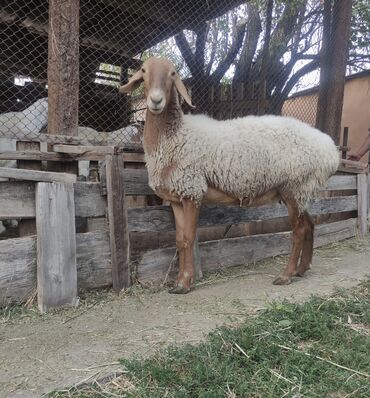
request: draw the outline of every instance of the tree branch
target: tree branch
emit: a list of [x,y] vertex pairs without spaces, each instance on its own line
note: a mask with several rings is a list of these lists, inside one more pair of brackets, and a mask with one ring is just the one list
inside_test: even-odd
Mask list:
[[192,75],[196,74],[196,65],[195,58],[188,42],[185,36],[184,32],[179,32],[175,37],[176,44],[180,51]]
[[294,74],[291,77],[287,82],[282,92],[279,96],[284,101],[288,96],[293,87],[297,84],[300,79],[307,74],[317,69],[319,65],[319,58],[317,58],[304,66],[300,69]]
[[207,23],[203,23],[200,27],[200,28],[196,30],[196,46],[194,58],[195,67],[200,71],[204,72],[205,54],[205,48],[209,29],[209,25]]
[[225,74],[231,65],[238,53],[242,45],[245,32],[246,22],[244,19],[236,28],[236,36],[230,49],[225,57],[219,64],[215,71],[211,76],[211,78],[214,83],[218,83],[222,78]]

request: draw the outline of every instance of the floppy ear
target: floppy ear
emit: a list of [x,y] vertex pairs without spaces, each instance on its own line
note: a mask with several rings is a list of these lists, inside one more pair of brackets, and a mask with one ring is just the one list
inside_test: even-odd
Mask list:
[[140,85],[143,81],[143,73],[141,69],[135,73],[129,80],[128,83],[120,87],[119,90],[122,93],[132,92],[133,91],[140,86]]
[[195,108],[195,107],[192,103],[189,95],[186,88],[181,79],[177,74],[174,78],[174,82],[177,90],[178,92],[184,99],[191,108]]

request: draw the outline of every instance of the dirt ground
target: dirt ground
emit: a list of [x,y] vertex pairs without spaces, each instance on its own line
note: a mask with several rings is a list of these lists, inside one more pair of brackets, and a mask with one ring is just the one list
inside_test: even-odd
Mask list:
[[235,325],[265,306],[271,300],[286,298],[301,301],[313,294],[330,294],[337,287],[349,288],[357,284],[370,274],[370,239],[362,240],[353,239],[315,251],[314,266],[304,278],[297,278],[290,286],[272,286],[272,280],[285,264],[287,258],[281,257],[258,263],[252,267],[238,267],[221,274],[208,276],[189,294],[184,296],[170,295],[165,290],[154,292],[133,290],[129,293],[118,296],[107,292],[89,294],[77,309],[71,309],[41,316],[33,309],[0,318],[0,397],[38,397],[52,389],[64,387],[100,376],[121,368],[117,362],[119,358],[136,355],[147,355],[160,348],[170,344],[189,342],[194,343],[205,337],[207,333],[222,324]]

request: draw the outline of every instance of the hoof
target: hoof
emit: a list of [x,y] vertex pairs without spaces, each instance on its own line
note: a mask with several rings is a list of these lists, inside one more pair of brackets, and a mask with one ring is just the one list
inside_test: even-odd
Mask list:
[[189,293],[191,289],[190,288],[186,288],[182,286],[176,286],[169,290],[170,295],[171,294],[185,294]]
[[299,268],[294,275],[295,276],[299,277],[303,277],[306,271],[311,269],[311,264],[308,265],[302,269]]
[[274,285],[287,285],[291,283],[292,282],[291,278],[282,276],[278,276],[273,282]]

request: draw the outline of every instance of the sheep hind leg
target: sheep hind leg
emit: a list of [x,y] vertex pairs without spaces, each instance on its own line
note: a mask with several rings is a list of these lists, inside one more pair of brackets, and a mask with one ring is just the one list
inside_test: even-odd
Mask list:
[[273,284],[278,285],[286,285],[291,283],[293,276],[297,274],[298,261],[301,254],[305,236],[305,219],[303,214],[299,214],[298,208],[295,201],[289,200],[284,200],[287,206],[289,215],[291,221],[293,233],[293,244],[292,249],[287,266],[281,275],[276,278],[273,282]]
[[[184,213],[182,205],[175,203],[170,203],[173,210],[175,220],[176,230],[176,246],[178,254],[179,264],[179,275],[184,274],[184,224],[185,222],[184,217]],[[171,289],[170,292],[175,289]]]
[[[192,202],[189,200],[183,200],[182,206],[183,210],[182,216],[183,226],[183,233],[178,235],[177,232],[177,247],[179,251],[180,267],[176,283],[174,288],[170,290],[170,293],[177,294],[185,294],[189,292],[194,281],[195,277],[194,254],[194,244],[195,240],[197,223],[200,209]],[[178,221],[176,216],[176,212],[174,209],[176,221],[176,231],[178,228]]]
[[303,277],[304,274],[311,266],[313,254],[314,230],[314,224],[311,218],[307,212],[304,212],[303,216],[304,218],[305,230],[304,239],[300,263],[296,271],[296,276]]

